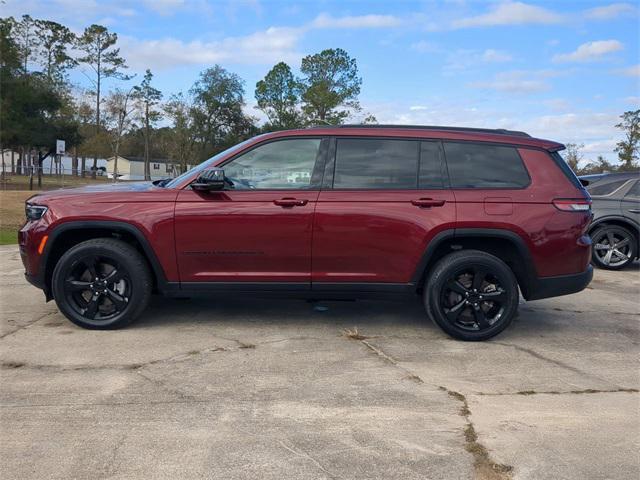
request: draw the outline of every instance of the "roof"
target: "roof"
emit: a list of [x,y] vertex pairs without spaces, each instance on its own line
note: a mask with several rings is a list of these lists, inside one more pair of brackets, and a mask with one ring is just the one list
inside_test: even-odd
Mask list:
[[282,131],[267,134],[268,137],[275,138],[283,136],[301,135],[360,136],[379,136],[413,138],[457,140],[475,141],[506,144],[541,148],[551,151],[557,151],[565,148],[563,144],[554,141],[532,137],[525,132],[502,129],[491,129],[467,127],[435,126],[407,125],[341,125],[337,126],[316,126],[306,129]]

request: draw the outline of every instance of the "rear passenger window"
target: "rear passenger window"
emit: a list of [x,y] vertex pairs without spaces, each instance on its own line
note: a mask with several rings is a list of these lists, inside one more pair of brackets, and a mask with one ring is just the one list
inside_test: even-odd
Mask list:
[[420,160],[419,183],[419,188],[424,189],[438,189],[443,188],[442,173],[442,163],[439,142],[422,142],[421,145]]
[[337,139],[335,172],[334,177],[334,188],[359,189],[417,189],[418,151],[421,142],[406,140],[367,139]]
[[461,143],[445,142],[444,146],[447,164],[452,188],[519,188],[526,187],[530,182],[528,174],[516,148],[507,146],[499,146],[468,143]]

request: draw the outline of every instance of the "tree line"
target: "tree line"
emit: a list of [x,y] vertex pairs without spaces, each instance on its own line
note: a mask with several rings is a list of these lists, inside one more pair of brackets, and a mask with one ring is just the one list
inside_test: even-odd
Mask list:
[[[55,139],[65,139],[67,151],[72,153],[73,173],[85,176],[88,169],[95,177],[98,158],[125,156],[143,157],[145,161],[145,178],[150,179],[150,159],[167,158],[181,171],[244,139],[265,131],[304,127],[313,124],[338,124],[360,115],[363,122],[375,122],[374,116],[362,114],[358,99],[362,82],[355,59],[342,49],[327,49],[302,59],[299,78],[294,75],[290,66],[283,62],[276,64],[255,87],[256,108],[264,112],[268,122],[260,126],[257,118],[246,113],[245,82],[236,74],[216,64],[202,72],[189,90],[165,97],[153,84],[154,75],[148,68],[138,84],[128,87],[134,79],[117,45],[118,35],[101,25],[90,25],[78,36],[61,23],[24,16],[20,19],[0,18],[0,148],[19,152],[14,172],[36,171],[40,184],[44,160],[54,153]],[[73,84],[68,77],[73,69],[81,70],[84,84]],[[106,81],[112,88],[105,92]]]
[[[299,67],[300,76],[296,76],[290,66],[283,62],[277,63],[255,87],[256,108],[263,112],[268,121],[260,126],[257,118],[247,113],[245,82],[236,74],[216,64],[202,71],[190,89],[167,97],[155,87],[153,74],[148,68],[140,80],[128,73],[128,64],[119,52],[117,34],[100,25],[90,25],[78,36],[61,23],[24,16],[19,19],[0,17],[0,148],[18,152],[14,173],[35,172],[40,184],[44,160],[54,153],[55,139],[64,139],[71,155],[73,175],[96,175],[98,158],[125,156],[143,157],[145,162],[145,178],[150,179],[150,159],[167,158],[181,171],[238,142],[262,132],[326,124],[333,125],[349,121],[376,123],[375,117],[363,112],[358,100],[362,83],[356,60],[340,48],[326,50],[304,57]],[[588,165],[589,169],[637,168],[640,110],[623,113],[619,127],[626,135],[616,148],[622,165],[614,166],[601,159]],[[577,171],[581,155],[579,145],[570,144],[567,160]],[[83,83],[75,84],[68,79],[72,70],[81,71]]]

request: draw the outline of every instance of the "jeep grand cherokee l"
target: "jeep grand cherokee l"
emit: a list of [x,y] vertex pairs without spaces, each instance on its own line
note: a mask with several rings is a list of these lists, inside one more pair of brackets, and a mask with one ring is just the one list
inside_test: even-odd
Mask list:
[[276,132],[255,137],[217,155],[173,180],[153,183],[124,183],[42,193],[26,201],[27,221],[18,236],[27,279],[45,292],[46,300],[55,299],[61,312],[76,324],[86,328],[105,329],[125,326],[144,311],[153,292],[178,298],[210,293],[223,301],[226,294],[254,295],[275,294],[313,299],[394,298],[421,295],[428,315],[453,338],[482,341],[499,333],[512,322],[519,304],[519,290],[527,301],[581,291],[592,280],[591,241],[586,232],[591,216],[589,196],[558,153],[564,145],[513,131],[443,127],[345,126]]

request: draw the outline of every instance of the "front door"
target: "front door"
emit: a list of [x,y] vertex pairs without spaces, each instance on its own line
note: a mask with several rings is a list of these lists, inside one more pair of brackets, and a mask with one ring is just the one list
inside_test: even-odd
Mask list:
[[321,137],[268,141],[238,155],[222,166],[230,186],[223,191],[202,193],[188,187],[179,193],[175,209],[176,250],[181,282],[219,282],[244,287],[257,283],[269,282],[272,288],[297,286],[304,289],[310,287],[311,261],[311,240],[314,211],[318,195],[318,181],[314,171],[316,163],[321,164]]
[[398,139],[352,138],[337,138],[325,178],[330,179],[319,196],[314,223],[313,254],[313,290],[333,290],[351,286],[357,290],[378,289],[384,284],[391,289],[403,288],[414,279],[414,273],[428,244],[438,232],[454,228],[456,208],[452,192],[445,187],[443,158],[439,142]]

